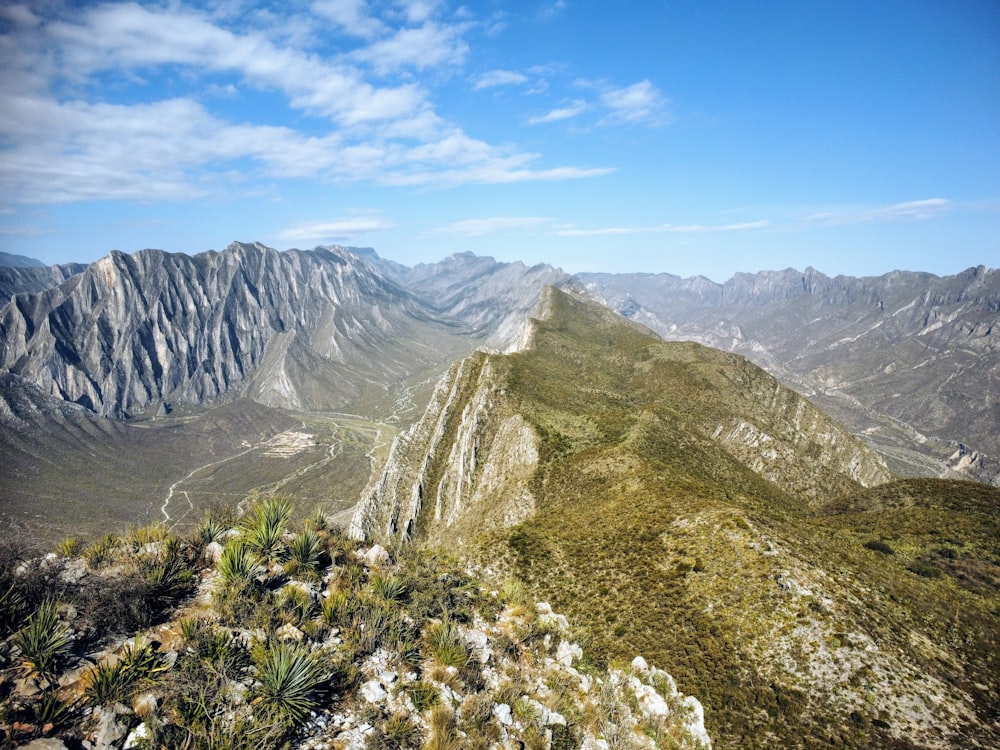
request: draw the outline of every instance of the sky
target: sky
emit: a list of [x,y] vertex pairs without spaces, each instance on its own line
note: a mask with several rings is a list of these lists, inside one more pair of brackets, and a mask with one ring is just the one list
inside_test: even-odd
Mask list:
[[877,275],[899,268],[951,275],[973,265],[1000,266],[1000,2],[993,0],[674,2],[667,0],[467,0],[306,0],[125,3],[8,0],[0,12],[0,250],[52,263],[93,261],[114,249],[130,252],[149,247],[192,254],[246,240],[282,249],[335,244],[372,247],[382,256],[410,266],[467,251],[504,261],[547,262],[569,271],[660,272],[725,280],[734,273],[811,266],[828,274]]

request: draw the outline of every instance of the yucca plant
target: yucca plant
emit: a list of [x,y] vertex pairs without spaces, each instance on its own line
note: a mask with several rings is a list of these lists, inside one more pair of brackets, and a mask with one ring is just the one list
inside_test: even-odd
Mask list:
[[72,537],[67,537],[59,542],[56,547],[57,553],[66,558],[77,556],[82,548],[82,544],[79,539]]
[[288,500],[279,496],[273,496],[254,503],[249,516],[243,524],[245,540],[248,546],[256,551],[262,559],[268,562],[275,561],[281,558],[284,552],[283,536],[292,511],[292,506]]
[[135,551],[146,545],[162,541],[168,537],[170,532],[167,526],[162,521],[138,527],[130,527],[125,537]]
[[197,530],[198,538],[202,543],[206,545],[210,543],[220,541],[224,536],[227,530],[225,526],[214,519],[212,515],[207,515],[200,524]]
[[72,643],[72,637],[68,628],[59,622],[56,602],[52,599],[45,599],[24,625],[13,637],[13,644],[19,653],[19,666],[25,676],[50,683],[54,680],[60,664],[68,652]]
[[251,581],[266,571],[256,551],[242,541],[238,540],[226,546],[221,554],[217,569],[223,581],[231,584]]
[[470,658],[467,646],[462,639],[458,626],[446,618],[444,621],[429,624],[424,630],[424,642],[431,657],[444,667],[452,666],[461,669],[467,666]]
[[314,709],[319,705],[329,683],[330,674],[317,654],[302,644],[271,641],[254,648],[253,659],[258,671],[259,686],[255,690],[254,702],[271,718],[289,726],[299,723]]
[[355,601],[348,591],[338,590],[332,592],[322,600],[322,612],[323,618],[327,625],[334,626],[340,626],[348,622],[354,611]]
[[153,613],[160,611],[170,605],[177,599],[191,592],[194,587],[194,571],[185,559],[177,539],[171,538],[166,541],[161,556],[157,559],[142,562],[144,580],[147,586],[146,601]]
[[329,527],[329,518],[325,512],[321,507],[317,506],[310,520],[310,524],[315,531],[326,531]]
[[113,552],[119,545],[119,540],[115,535],[108,533],[100,539],[84,549],[83,555],[88,565],[92,569],[96,569],[109,560]]
[[288,546],[288,563],[285,569],[291,574],[300,572],[315,573],[318,567],[322,550],[319,539],[314,531],[307,529],[295,536]]
[[372,592],[379,598],[387,602],[396,602],[402,600],[407,593],[406,584],[403,580],[396,576],[379,573],[374,573],[369,582],[369,586]]
[[84,693],[86,700],[93,705],[107,705],[126,700],[142,685],[157,681],[169,668],[160,655],[156,653],[151,644],[136,634],[135,640],[126,645],[119,659],[113,663],[106,660],[94,667],[87,675]]

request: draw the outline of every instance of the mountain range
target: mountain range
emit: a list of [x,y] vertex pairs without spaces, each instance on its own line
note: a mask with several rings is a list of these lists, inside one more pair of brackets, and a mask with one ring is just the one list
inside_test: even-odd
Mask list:
[[995,325],[1000,319],[1000,273],[980,267],[946,278],[901,271],[876,278],[828,277],[812,269],[740,274],[724,284],[660,274],[579,274],[463,254],[409,268],[381,258],[372,249],[331,247],[280,252],[257,243],[234,243],[224,250],[191,256],[152,250],[108,256],[87,266],[2,268],[9,300],[0,310],[0,500],[11,529],[50,542],[68,534],[99,537],[108,522],[189,525],[207,509],[240,506],[254,494],[290,494],[303,506],[317,505],[359,537],[449,549],[487,581],[515,577],[579,621],[588,650],[605,663],[647,653],[704,703],[706,724],[718,747],[988,747],[999,741],[1000,581],[999,466]]

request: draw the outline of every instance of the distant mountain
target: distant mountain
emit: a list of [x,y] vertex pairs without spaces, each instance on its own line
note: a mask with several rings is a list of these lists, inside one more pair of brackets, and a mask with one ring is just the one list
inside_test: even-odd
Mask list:
[[0,266],[20,268],[33,267],[45,267],[45,264],[39,260],[25,256],[7,253],[5,252],[0,252]]
[[37,265],[13,266],[0,264],[0,302],[7,302],[14,294],[25,293],[30,294],[40,292],[58,285],[72,276],[85,270],[86,265],[73,263],[69,264],[49,266]]
[[499,581],[514,575],[573,615],[598,659],[621,660],[638,649],[668,666],[682,690],[698,693],[716,747],[990,747],[1000,740],[995,719],[1000,693],[996,604],[1000,588],[999,490],[971,483],[927,481],[893,484],[880,458],[837,423],[743,357],[689,343],[667,342],[586,299],[549,288],[521,351],[504,355],[478,352],[455,365],[440,382],[422,419],[396,438],[382,474],[370,484],[353,519],[355,535],[444,547]]
[[455,353],[467,350],[461,325],[447,321],[384,276],[372,264],[341,248],[281,252],[256,244],[233,243],[225,250],[190,256],[148,250],[128,255],[114,252],[57,286],[32,295],[18,295],[0,311],[0,367],[56,396],[109,416],[132,416],[178,403],[203,404],[246,395],[265,405],[299,409],[330,409],[384,395],[386,388],[423,369],[446,363]]
[[979,267],[948,277],[901,271],[871,278],[829,277],[813,269],[740,274],[721,285],[699,276],[687,279],[667,274],[580,274],[575,277],[590,293],[624,315],[648,326],[667,339],[693,341],[743,354],[830,411],[885,454],[894,470],[904,474],[940,474],[950,468],[971,477],[997,482],[1000,475],[1000,271]]
[[480,338],[484,345],[504,349],[514,345],[522,334],[527,318],[538,303],[543,288],[547,285],[569,283],[570,277],[565,272],[544,263],[529,267],[520,262],[500,263],[489,257],[477,256],[471,253],[459,253],[433,264],[419,264],[412,268],[396,267],[389,272],[393,278],[441,315],[461,321],[470,327],[472,334]]

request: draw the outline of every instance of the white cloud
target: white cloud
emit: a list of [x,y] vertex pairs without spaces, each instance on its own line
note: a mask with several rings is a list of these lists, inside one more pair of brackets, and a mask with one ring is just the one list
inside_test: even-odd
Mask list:
[[[407,78],[412,70],[460,64],[469,51],[462,35],[471,22],[447,23],[435,19],[439,11],[435,2],[408,0],[390,7],[380,3],[378,18],[364,2],[318,0],[310,7],[347,33],[364,39],[361,49],[321,52],[289,45],[296,23],[276,23],[281,32],[272,32],[265,17],[281,10],[248,10],[238,3],[216,3],[211,14],[179,5],[103,4],[57,10],[43,25],[27,6],[3,6],[0,36],[0,123],[2,204],[38,204],[102,199],[183,200],[247,190],[270,190],[269,181],[299,177],[324,182],[367,182],[386,185],[450,185],[586,178],[609,173],[609,168],[537,167],[541,157],[475,139],[437,114],[427,89]],[[262,92],[278,98],[279,110],[264,115],[246,106],[235,119],[207,107],[242,105]],[[373,69],[394,79],[370,78]],[[160,91],[174,92],[167,98],[155,99]],[[303,115],[319,119],[302,125]]]
[[380,74],[385,74],[402,68],[411,67],[419,70],[444,64],[453,65],[461,64],[470,50],[461,37],[462,27],[426,23],[420,27],[400,29],[391,37],[378,41],[355,53],[354,57],[369,64]]
[[365,39],[372,38],[383,32],[385,28],[383,23],[369,14],[366,0],[319,0],[311,5],[314,13],[333,22],[347,33]]
[[392,224],[376,217],[357,217],[339,220],[308,222],[287,228],[278,233],[278,238],[289,241],[298,242],[346,241],[358,236],[390,228]]
[[576,117],[589,109],[587,103],[581,100],[576,100],[568,106],[554,109],[543,115],[536,116],[529,118],[528,123],[532,125],[555,122]]
[[503,231],[535,228],[550,222],[550,219],[542,217],[491,217],[485,218],[472,219],[455,222],[440,228],[437,232],[470,237],[491,234]]
[[691,224],[681,225],[668,223],[654,226],[638,226],[612,227],[592,229],[580,229],[572,227],[567,227],[553,232],[558,236],[590,236],[623,235],[657,233],[673,233],[692,234],[743,231],[765,228],[771,226],[771,222],[764,220],[720,225],[711,225]]
[[554,17],[558,15],[567,8],[567,3],[563,0],[556,0],[553,2],[548,2],[541,5],[536,14],[541,18],[546,20]]
[[523,84],[528,80],[527,76],[517,72],[503,69],[497,69],[485,73],[479,76],[475,81],[473,85],[473,90],[479,90],[502,86]]
[[617,88],[604,88],[599,95],[600,103],[608,110],[608,114],[600,121],[601,125],[636,124],[660,125],[669,122],[667,109],[669,102],[650,81],[644,80],[629,86]]
[[815,213],[805,217],[804,222],[830,225],[847,225],[880,222],[907,222],[928,220],[939,216],[953,207],[951,202],[943,198],[926,199],[899,203],[882,207],[853,209],[840,209]]

